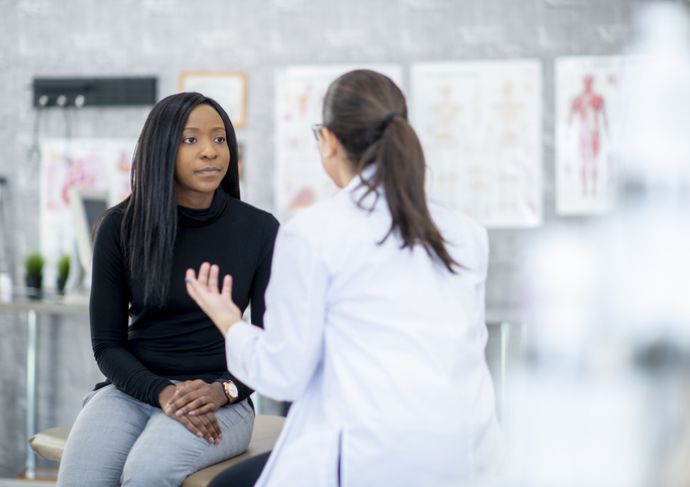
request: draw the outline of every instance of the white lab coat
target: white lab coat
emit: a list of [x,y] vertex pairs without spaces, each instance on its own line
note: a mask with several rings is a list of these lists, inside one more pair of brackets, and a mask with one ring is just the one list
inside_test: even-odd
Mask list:
[[300,212],[281,228],[276,242],[271,279],[267,291],[264,330],[241,321],[227,332],[226,345],[229,371],[262,394],[280,400],[294,401],[282,433],[256,486],[456,486],[491,468],[490,463],[501,439],[495,417],[493,388],[484,356],[487,332],[484,320],[484,289],[488,258],[487,231],[463,215],[434,206],[431,214],[447,241],[453,257],[463,266],[455,276],[429,257],[422,248],[400,250],[400,242],[392,237],[377,246],[390,227],[390,216],[383,196],[371,214],[353,204],[359,177],[333,197]]

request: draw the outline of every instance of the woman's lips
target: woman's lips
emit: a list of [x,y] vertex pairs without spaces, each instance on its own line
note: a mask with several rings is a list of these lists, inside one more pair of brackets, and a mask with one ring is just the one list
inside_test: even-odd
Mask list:
[[204,169],[195,170],[194,173],[198,175],[214,175],[222,172],[222,170],[218,168],[202,168]]

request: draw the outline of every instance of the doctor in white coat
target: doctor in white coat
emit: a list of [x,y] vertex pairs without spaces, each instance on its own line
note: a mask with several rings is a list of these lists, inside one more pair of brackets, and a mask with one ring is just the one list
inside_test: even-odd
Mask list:
[[[488,257],[487,231],[467,217],[427,202],[424,189],[425,161],[419,140],[408,122],[405,97],[391,79],[373,71],[359,70],[346,73],[331,84],[324,99],[323,124],[314,127],[325,172],[342,189],[333,197],[303,210],[282,226],[277,237],[263,329],[244,322],[231,297],[231,277],[226,275],[218,288],[222,270],[205,262],[197,275],[190,269],[186,274],[187,290],[225,335],[228,368],[239,379],[268,397],[293,402],[283,431],[258,480],[257,486],[459,486],[491,471],[501,438],[495,416],[493,387],[484,356],[487,334],[484,318],[484,294]],[[172,406],[188,414],[198,408],[194,397],[179,397]],[[233,485],[231,468],[214,485]]]

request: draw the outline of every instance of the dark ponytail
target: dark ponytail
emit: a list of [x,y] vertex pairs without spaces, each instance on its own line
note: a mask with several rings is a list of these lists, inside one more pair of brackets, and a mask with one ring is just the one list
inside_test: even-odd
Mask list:
[[367,180],[362,177],[362,185],[367,189],[357,202],[363,208],[363,202],[372,192],[378,199],[377,187],[382,186],[392,219],[391,227],[379,243],[383,243],[393,233],[398,233],[402,240],[402,248],[410,248],[420,244],[431,257],[437,257],[448,270],[454,273],[459,264],[451,257],[446,248],[446,242],[432,219],[427,206],[425,191],[425,159],[419,139],[407,120],[407,108],[404,96],[395,83],[386,76],[370,70],[355,70],[341,76],[331,84],[324,99],[323,117],[324,125],[336,136],[347,152],[356,174],[360,174],[365,167],[376,164],[376,172]]

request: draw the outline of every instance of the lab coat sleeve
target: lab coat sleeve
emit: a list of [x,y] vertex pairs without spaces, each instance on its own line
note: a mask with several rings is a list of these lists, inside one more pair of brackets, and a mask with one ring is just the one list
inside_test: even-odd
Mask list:
[[477,286],[477,292],[478,298],[476,302],[479,303],[477,314],[478,314],[478,318],[477,323],[482,334],[483,343],[485,348],[488,342],[488,331],[485,314],[485,297],[486,281],[488,273],[489,257],[490,248],[489,245],[488,233],[483,227],[481,231],[479,260],[480,258],[479,271],[481,278]]
[[270,281],[266,293],[266,307],[263,329],[242,321],[233,325],[226,334],[226,353],[229,370],[240,380],[264,395],[281,401],[293,401],[300,396],[309,383],[322,357],[326,300],[329,284],[329,275],[325,263],[317,249],[293,228],[287,225],[280,229],[277,237]]

